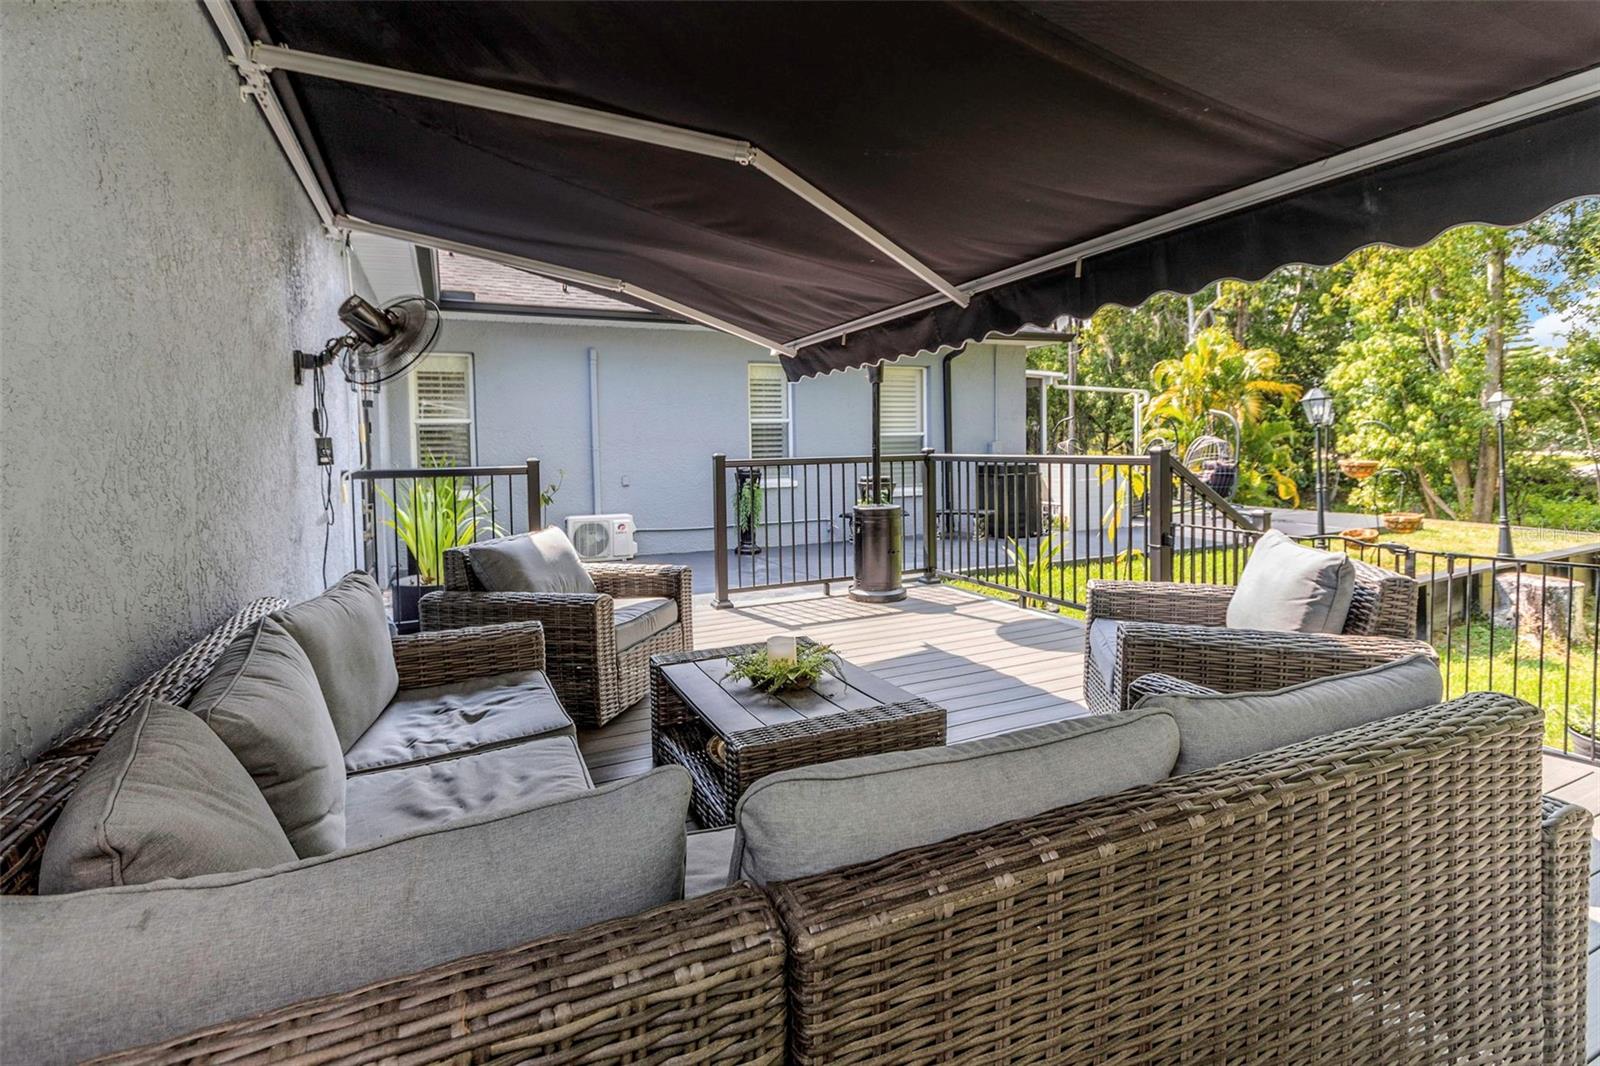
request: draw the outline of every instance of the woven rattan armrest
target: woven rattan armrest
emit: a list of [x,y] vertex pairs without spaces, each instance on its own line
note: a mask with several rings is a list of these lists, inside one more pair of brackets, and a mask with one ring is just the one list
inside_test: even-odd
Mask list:
[[1169,694],[1184,695],[1216,695],[1217,690],[1163,673],[1149,673],[1133,679],[1128,684],[1128,699],[1131,706],[1145,696]]
[[613,598],[607,594],[446,591],[432,592],[423,597],[420,606],[422,628],[428,631],[520,621],[539,621],[549,629],[565,633],[578,632],[597,635],[610,630],[613,625]]
[[1225,626],[1227,609],[1235,590],[1232,586],[1155,582],[1091,580],[1088,585],[1086,605],[1086,620],[1091,623],[1098,619],[1212,626]]
[[1549,1066],[1583,1061],[1586,1045],[1586,992],[1590,881],[1594,818],[1586,808],[1547,796],[1543,798],[1544,921],[1543,927],[1545,1034],[1545,1063]]
[[326,996],[96,1061],[149,1066],[202,1061],[320,1063],[534,1061],[550,1064],[610,1062],[780,1063],[785,1040],[784,942],[769,904],[754,887],[739,885],[712,894],[499,951],[473,956],[343,993]]
[[1209,626],[1127,622],[1117,630],[1117,682],[1124,690],[1121,706],[1126,706],[1125,691],[1129,679],[1160,672],[1223,692],[1266,691],[1326,676],[1351,672],[1417,654],[1437,658],[1434,648],[1424,642],[1399,638],[1231,629]]
[[600,563],[588,564],[586,568],[598,591],[617,598],[632,597],[659,597],[676,598],[687,585],[692,573],[691,567],[675,565]]
[[545,642],[542,625],[537,622],[515,622],[397,636],[392,638],[395,658],[401,688],[410,688],[453,683],[470,678],[545,669]]

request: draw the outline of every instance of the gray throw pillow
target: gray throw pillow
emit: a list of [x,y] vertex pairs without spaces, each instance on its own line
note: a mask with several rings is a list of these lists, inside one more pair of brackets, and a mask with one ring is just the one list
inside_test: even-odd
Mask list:
[[388,705],[400,687],[386,611],[377,583],[365,572],[352,572],[318,597],[276,612],[274,616],[302,647],[310,661],[321,686],[342,750],[348,750]]
[[278,866],[296,861],[296,853],[249,775],[216,735],[188,711],[151,699],[113,734],[82,776],[48,836],[40,867],[40,894],[55,894]]
[[1181,748],[1174,774],[1191,772],[1439,703],[1444,685],[1437,662],[1430,655],[1420,654],[1364,670],[1312,680],[1270,692],[1190,695],[1171,693],[1148,696],[1138,702],[1137,709],[1167,711],[1177,722]]
[[538,531],[473,544],[467,550],[468,563],[479,583],[488,591],[507,592],[595,594],[595,585],[567,536],[560,528],[552,526]]
[[1342,633],[1354,592],[1355,569],[1348,556],[1303,547],[1282,533],[1274,530],[1260,537],[1239,579],[1225,616],[1228,628],[1335,634]]
[[956,745],[860,757],[781,771],[757,780],[739,800],[730,876],[763,884],[830,870],[1159,780],[1168,776],[1178,753],[1178,731],[1170,715],[1161,712],[1082,717]]
[[212,729],[250,774],[300,857],[309,857],[345,847],[345,770],[343,753],[312,664],[299,643],[270,615],[230,644],[191,702],[191,710]]

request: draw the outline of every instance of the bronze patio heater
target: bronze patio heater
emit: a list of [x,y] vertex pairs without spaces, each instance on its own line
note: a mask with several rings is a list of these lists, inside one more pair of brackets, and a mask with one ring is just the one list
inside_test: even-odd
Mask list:
[[882,365],[878,364],[866,368],[871,391],[871,463],[867,494],[857,499],[852,513],[855,582],[849,591],[850,598],[858,601],[882,603],[903,600],[906,594],[902,584],[903,560],[903,510],[885,491],[881,467],[881,401]]

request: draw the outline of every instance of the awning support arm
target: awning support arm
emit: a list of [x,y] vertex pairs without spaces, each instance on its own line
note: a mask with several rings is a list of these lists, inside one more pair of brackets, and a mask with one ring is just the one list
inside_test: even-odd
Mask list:
[[738,337],[781,354],[794,356],[794,349],[760,336],[733,324],[622,280],[414,231],[393,227],[348,216],[335,216],[334,225],[350,231],[388,237],[490,261],[555,280],[569,282],[594,289],[621,294]]
[[[252,44],[246,60],[262,71],[285,71],[472,107],[735,162],[758,170],[935,289],[945,299],[966,307],[969,296],[870,224],[766,152],[748,142],[643,119],[477,85],[261,43]],[[208,6],[220,4],[222,0],[207,0]]]
[[231,62],[237,67],[242,81],[241,94],[255,100],[304,190],[325,227],[334,227],[334,212],[264,70],[252,62],[248,36],[239,20],[230,0],[203,0],[206,9],[228,49]]

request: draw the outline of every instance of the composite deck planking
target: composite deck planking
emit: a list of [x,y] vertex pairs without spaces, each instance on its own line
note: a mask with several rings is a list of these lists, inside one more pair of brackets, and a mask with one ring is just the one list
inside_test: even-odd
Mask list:
[[[949,742],[954,743],[1088,713],[1081,696],[1085,628],[1075,620],[1019,609],[1013,605],[946,586],[912,586],[905,602],[892,605],[860,604],[841,594],[792,597],[715,610],[704,596],[696,599],[694,625],[696,648],[763,641],[776,633],[803,635],[834,647],[843,657],[894,684],[947,709]],[[580,746],[597,783],[644,773],[650,766],[648,705],[642,700],[601,729],[580,731]]]

